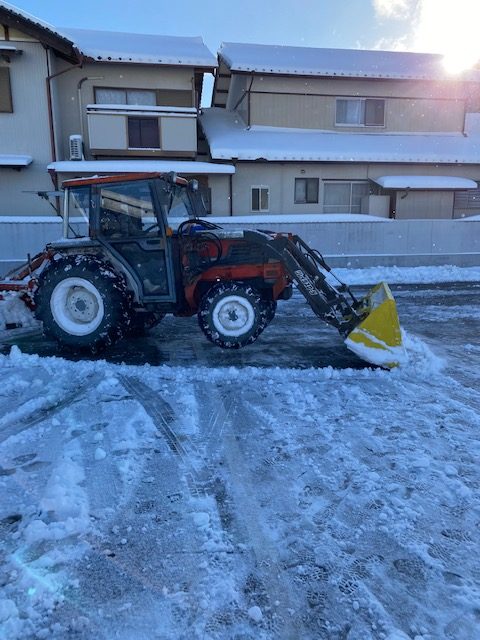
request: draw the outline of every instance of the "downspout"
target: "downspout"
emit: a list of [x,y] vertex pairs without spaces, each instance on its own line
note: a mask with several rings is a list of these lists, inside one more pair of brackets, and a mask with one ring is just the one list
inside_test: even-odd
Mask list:
[[[49,48],[46,46],[46,55],[47,73],[46,82],[47,104],[49,124],[50,141],[52,162],[56,162],[57,158],[56,147],[56,141],[53,114],[52,93],[51,80],[72,70],[83,66],[83,55],[79,54],[80,61],[74,65],[54,74],[50,73],[51,69],[49,55]],[[58,190],[58,179],[57,174],[55,171],[49,172],[55,189]],[[58,196],[55,200],[57,213],[60,215],[60,202]]]
[[47,49],[46,53],[47,63],[47,69],[49,74],[46,78],[46,85],[48,109],[50,134],[51,152],[52,162],[57,161],[56,144],[53,114],[52,95],[51,82],[53,79],[58,77],[77,68],[81,68],[84,62],[83,55],[80,54],[80,61],[74,65],[54,74],[50,74],[50,63],[48,54],[49,50]]
[[229,174],[229,215],[233,217],[233,174]]

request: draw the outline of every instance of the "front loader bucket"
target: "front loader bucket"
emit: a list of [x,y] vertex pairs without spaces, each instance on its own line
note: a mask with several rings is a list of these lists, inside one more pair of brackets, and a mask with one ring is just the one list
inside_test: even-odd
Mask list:
[[365,315],[359,323],[348,335],[345,340],[346,346],[363,360],[385,368],[394,368],[406,360],[406,355],[402,340],[402,336],[395,301],[388,285],[382,282],[378,284],[361,300],[358,312]]

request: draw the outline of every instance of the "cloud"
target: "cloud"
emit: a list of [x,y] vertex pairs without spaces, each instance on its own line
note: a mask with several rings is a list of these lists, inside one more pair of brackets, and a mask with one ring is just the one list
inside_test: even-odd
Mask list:
[[414,0],[373,0],[374,10],[379,17],[390,19],[404,18],[412,9],[416,3]]

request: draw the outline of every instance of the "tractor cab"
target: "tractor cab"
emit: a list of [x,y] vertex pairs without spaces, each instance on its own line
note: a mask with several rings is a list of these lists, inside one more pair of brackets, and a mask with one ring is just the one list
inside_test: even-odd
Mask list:
[[175,288],[175,271],[173,263],[172,231],[169,225],[169,217],[195,218],[206,213],[201,206],[201,199],[197,197],[198,185],[195,180],[190,182],[171,173],[166,175],[154,174],[143,174],[96,177],[64,181],[65,197],[64,237],[78,237],[76,226],[81,221],[88,226],[88,237],[102,244],[113,261],[117,261],[135,280],[138,298],[144,301],[174,303],[177,299]]
[[195,179],[189,182],[173,173],[165,174],[144,174],[137,174],[84,178],[65,181],[63,185],[64,191],[64,238],[78,237],[82,227],[88,226],[88,234],[91,238],[106,237],[114,238],[139,237],[149,234],[158,235],[167,225],[169,218],[195,218],[207,215],[203,200],[198,189],[198,183]]

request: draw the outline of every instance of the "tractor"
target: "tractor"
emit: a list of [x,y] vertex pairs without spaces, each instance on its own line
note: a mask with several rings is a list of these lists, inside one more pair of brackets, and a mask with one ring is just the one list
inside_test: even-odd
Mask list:
[[[43,332],[68,348],[95,352],[108,347],[131,333],[144,331],[156,325],[167,314],[183,317],[197,315],[199,326],[209,341],[224,349],[238,349],[254,342],[274,318],[278,301],[290,299],[294,284],[299,289],[317,316],[338,330],[348,347],[368,362],[387,368],[397,366],[403,359],[402,337],[394,300],[387,284],[380,283],[361,299],[356,298],[349,287],[335,279],[321,254],[296,235],[257,230],[227,230],[207,220],[203,197],[196,180],[189,181],[174,174],[142,173],[73,179],[63,182],[63,238],[47,245],[43,251],[0,282],[0,292],[15,291],[43,324]],[[89,230],[87,235],[80,234],[73,223],[82,219]]]

